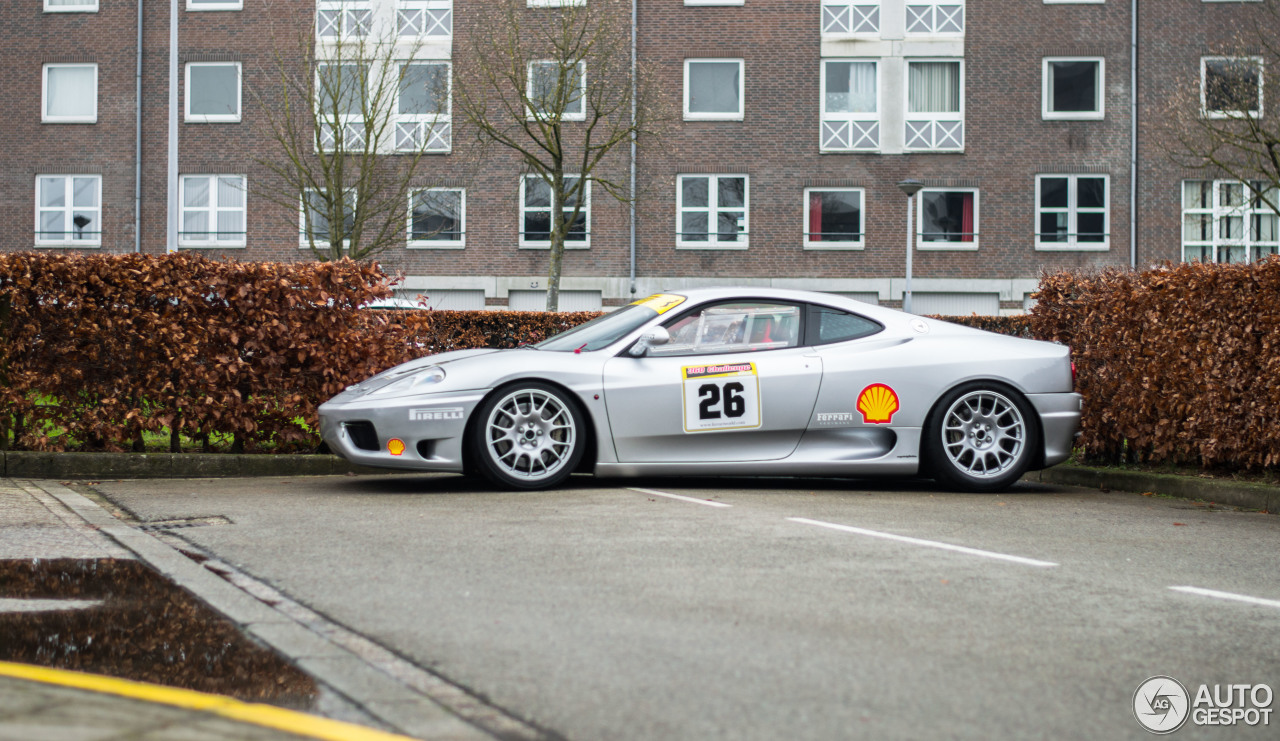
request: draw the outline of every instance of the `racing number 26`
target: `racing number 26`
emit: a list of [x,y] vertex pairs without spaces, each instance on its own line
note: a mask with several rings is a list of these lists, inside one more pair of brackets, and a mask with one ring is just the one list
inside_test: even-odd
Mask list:
[[721,405],[722,399],[721,386],[716,384],[705,384],[699,387],[698,396],[702,400],[699,405],[699,418],[704,420],[724,417],[735,418],[742,417],[745,412],[746,404],[742,395],[745,390],[744,384],[737,382],[731,382],[723,385],[723,412],[716,407]]

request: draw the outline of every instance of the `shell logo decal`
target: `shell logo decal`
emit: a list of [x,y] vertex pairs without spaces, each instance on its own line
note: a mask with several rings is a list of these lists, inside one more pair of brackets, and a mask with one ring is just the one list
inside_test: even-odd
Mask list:
[[857,399],[857,409],[862,414],[864,423],[873,424],[889,423],[894,413],[900,409],[898,394],[890,387],[879,382],[865,387]]
[[406,448],[405,444],[402,440],[393,438],[388,441],[387,448],[389,453],[394,456],[399,456],[403,454]]

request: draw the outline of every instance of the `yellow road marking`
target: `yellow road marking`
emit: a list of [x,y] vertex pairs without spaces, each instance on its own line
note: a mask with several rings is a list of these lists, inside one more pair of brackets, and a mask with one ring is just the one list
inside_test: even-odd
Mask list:
[[246,703],[228,697],[131,681],[105,676],[0,661],[0,675],[54,685],[119,696],[126,698],[208,713],[242,722],[324,741],[413,741],[408,737],[258,703]]

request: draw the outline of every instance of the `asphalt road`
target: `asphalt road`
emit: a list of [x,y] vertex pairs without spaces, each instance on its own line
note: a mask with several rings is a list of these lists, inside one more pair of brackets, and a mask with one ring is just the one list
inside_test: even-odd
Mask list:
[[[933,492],[927,485],[790,479],[742,481],[604,481],[576,477],[568,489],[544,493],[492,492],[458,476],[420,476],[105,482],[92,487],[143,521],[223,516],[232,524],[184,528],[180,536],[333,620],[468,688],[511,713],[571,739],[1047,739],[1148,738],[1131,710],[1138,685],[1154,674],[1175,677],[1195,696],[1200,685],[1265,683],[1280,692],[1280,516],[1199,508],[1185,501],[1024,483],[1002,496]],[[1183,727],[1178,738],[1277,738],[1280,716],[1267,727]]]

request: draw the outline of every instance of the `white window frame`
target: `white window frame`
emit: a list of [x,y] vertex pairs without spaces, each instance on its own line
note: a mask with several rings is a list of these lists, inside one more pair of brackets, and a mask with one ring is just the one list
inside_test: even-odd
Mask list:
[[[579,75],[579,96],[578,100],[581,110],[575,113],[567,112],[559,119],[562,121],[586,121],[587,98],[586,93],[586,78],[587,72],[585,60],[580,60],[576,63]],[[535,66],[558,66],[559,62],[555,60],[544,59],[530,60],[526,66],[526,100],[533,102],[534,92],[533,87]],[[541,116],[531,108],[526,110],[526,115],[529,120],[551,120],[545,114]]]
[[[683,249],[725,250],[743,250],[749,248],[750,232],[750,177],[745,173],[725,173],[721,174],[701,173],[678,174],[676,182],[676,248]],[[718,203],[718,181],[722,178],[741,178],[744,183],[744,202],[741,209],[743,213],[741,225],[742,229],[737,240],[719,240],[717,213],[721,210]],[[683,203],[683,180],[687,178],[708,178],[708,205],[704,207],[685,207]],[[683,231],[683,215],[687,212],[705,212],[707,216],[707,240],[687,240]],[[735,207],[727,210],[739,210]]]
[[822,37],[829,39],[867,37],[879,37],[882,20],[881,0],[824,0],[821,4],[821,18],[820,23]]
[[[1272,216],[1275,212],[1264,203],[1260,206],[1252,206],[1253,192],[1239,180],[1204,180],[1188,179],[1179,182],[1181,259],[1185,262],[1188,248],[1202,251],[1208,247],[1213,263],[1222,262],[1225,251],[1231,248],[1246,248],[1249,252],[1249,262],[1252,262],[1255,249],[1269,247],[1276,252],[1280,252],[1280,235],[1274,240],[1268,241],[1250,238],[1252,216]],[[1212,198],[1209,206],[1189,208],[1186,201],[1186,184],[1191,183],[1210,183]],[[1187,240],[1186,221],[1188,215],[1210,216],[1211,236],[1209,240]],[[1224,205],[1221,195],[1223,186],[1238,186],[1244,190],[1245,206]],[[1240,218],[1242,235],[1239,239],[1222,235],[1222,225],[1225,218]],[[1276,229],[1280,233],[1280,223]]]
[[[409,196],[406,231],[406,246],[410,249],[461,249],[465,247],[466,239],[466,189],[459,187],[432,187],[411,189]],[[460,194],[459,221],[459,229],[461,233],[456,239],[443,239],[438,234],[426,239],[412,239],[413,206],[413,199],[416,194],[424,192],[444,192],[455,191]]]
[[[184,175],[180,178],[179,191],[179,246],[185,248],[242,248],[247,245],[248,207],[247,179],[244,174],[194,174]],[[220,232],[217,228],[218,213],[240,211],[242,224],[246,230],[231,240],[221,240],[216,237]],[[185,222],[185,216],[188,211],[204,211],[207,215],[210,228],[205,234],[212,235],[202,239],[185,236],[181,229]],[[186,192],[188,181],[197,178],[209,179],[209,205],[204,207],[186,207]],[[220,191],[218,180],[234,178],[240,180],[239,187],[242,193],[242,205],[234,207],[223,207],[216,200]]]
[[[866,224],[867,219],[866,192],[864,188],[858,187],[810,187],[804,189],[803,213],[804,217],[803,226],[804,239],[803,244],[805,250],[834,251],[861,250],[865,249]],[[853,192],[859,194],[860,206],[860,226],[861,232],[856,240],[820,240],[816,241],[812,240],[810,208],[812,194],[825,192]]]
[[[340,39],[360,39],[368,37],[374,32],[375,18],[373,0],[316,0],[315,17],[315,31],[321,42],[333,42]],[[336,27],[336,33],[327,33],[328,29]],[[336,13],[336,19],[325,19],[332,15]],[[368,18],[365,23],[361,24],[361,18]]]
[[[344,149],[363,151],[368,142],[368,133],[363,112],[342,115],[341,121],[343,141],[348,142],[352,141],[353,132],[361,138],[361,142],[357,144],[348,143]],[[317,62],[314,72],[315,93],[313,97],[313,104],[321,103],[321,70],[330,66],[348,66],[357,67],[370,65],[369,61],[360,62],[352,61],[333,60]],[[329,122],[326,115],[321,117],[318,110],[313,112],[317,129],[317,143],[323,151],[330,152],[337,150],[337,133],[329,130],[328,134],[332,140],[333,146],[327,148],[323,147],[325,135]],[[369,90],[367,86],[374,71],[367,69],[361,74],[365,75],[364,84],[360,89],[361,108],[368,104]]]
[[[1107,0],[1043,0],[1043,4],[1104,4]],[[1215,1],[1213,0],[1205,0],[1208,1]]]
[[[242,120],[243,102],[242,95],[243,77],[242,64],[238,62],[186,62],[184,72],[184,123],[238,123]],[[236,74],[236,112],[227,114],[193,114],[191,110],[192,91],[191,76],[192,69],[197,67],[234,67]]]
[[[980,193],[978,188],[966,187],[928,187],[920,190],[917,196],[915,206],[916,215],[915,224],[917,249],[923,251],[976,251],[979,247],[980,225]],[[971,242],[930,241],[924,241],[923,194],[939,192],[946,193],[973,193],[973,229]]]
[[[403,77],[400,67],[407,66],[443,65],[446,69],[445,111],[437,114],[401,114],[399,110],[400,85],[397,85],[393,109],[395,113],[394,145],[396,152],[405,153],[421,152],[437,154],[449,154],[452,149],[452,62],[445,60],[412,59],[396,61],[396,74]],[[401,146],[409,143],[413,146]]]
[[216,11],[237,11],[243,9],[243,0],[216,0],[213,2],[201,2],[198,0],[186,0],[186,10],[193,12]]
[[[745,91],[746,83],[744,58],[685,58],[684,63],[683,108],[684,120],[697,121],[743,121],[745,117]],[[699,63],[737,63],[739,71],[739,86],[737,111],[733,113],[716,112],[712,113],[698,112],[690,112],[690,66]]]
[[[906,60],[907,81],[905,79],[902,107],[904,119],[904,151],[912,153],[945,152],[963,152],[965,144],[966,92],[966,60],[953,57],[945,58],[914,58]],[[910,66],[915,63],[958,63],[959,75],[959,112],[910,112]],[[932,145],[925,147],[911,147],[912,138],[910,129],[911,123],[922,124],[928,127],[929,134],[928,138]],[[945,143],[947,139],[959,139],[959,146],[935,146],[939,143]],[[952,131],[958,131],[958,137],[948,131],[946,124],[958,123],[958,127],[953,127]]]
[[99,11],[99,0],[82,0],[78,5],[51,5],[49,0],[44,0],[43,9],[44,13],[95,13]]
[[527,0],[527,8],[548,8],[582,5],[586,4],[586,0]]
[[684,6],[740,6],[744,5],[744,0],[684,0]]
[[[57,247],[90,248],[100,247],[102,243],[102,209],[103,197],[102,174],[36,174],[34,187],[35,195],[34,207],[35,213],[34,245],[38,247]],[[95,238],[80,240],[70,238],[68,228],[75,211],[95,211],[99,229]],[[64,205],[56,209],[41,207],[41,181],[46,178],[59,178],[63,179]],[[90,178],[96,181],[97,205],[91,208],[74,206],[73,200],[74,192],[73,183],[75,178]],[[51,239],[42,237],[41,222],[41,212],[59,210],[63,213],[63,236]]]
[[[310,245],[308,241],[306,229],[306,213],[305,215],[306,202],[305,198],[307,193],[318,192],[323,189],[306,188],[300,196],[299,203],[299,249],[309,249]],[[356,191],[349,188],[346,192],[350,195],[352,209],[354,209],[356,204]],[[329,240],[315,242],[317,248],[326,248],[331,246]],[[348,242],[344,250],[350,250],[350,242]]]
[[[532,240],[527,238],[525,231],[527,211],[546,211],[549,216],[552,208],[550,202],[545,209],[541,207],[530,209],[526,207],[526,184],[531,179],[543,179],[539,174],[524,174],[520,179],[519,194],[519,236],[518,247],[530,249],[549,249],[551,245],[550,239],[542,240]],[[581,240],[570,240],[566,238],[564,242],[565,249],[586,249],[590,247],[591,237],[591,180],[587,179],[581,194],[582,202],[581,214],[584,218],[585,239]],[[565,173],[564,178],[582,178],[577,173]],[[571,206],[562,205],[562,211],[572,210]]]
[[[1112,226],[1110,211],[1111,190],[1110,183],[1110,176],[1106,174],[1047,174],[1036,174],[1035,187],[1035,213],[1034,230],[1036,237],[1036,251],[1108,251],[1110,247],[1110,230]],[[1041,216],[1046,212],[1065,212],[1067,216],[1067,242],[1043,241],[1041,230]],[[1066,207],[1046,209],[1042,206],[1042,183],[1044,179],[1067,179],[1068,203]],[[1104,185],[1103,206],[1099,208],[1095,207],[1081,208],[1078,204],[1078,180],[1083,179],[1101,179]],[[1098,242],[1085,242],[1079,241],[1078,217],[1082,213],[1103,213],[1103,240]]]
[[[1042,120],[1101,120],[1105,118],[1105,57],[1043,57],[1042,62]],[[1097,64],[1095,93],[1097,97],[1096,102],[1096,111],[1074,111],[1060,112],[1051,110],[1052,95],[1051,74],[1051,62],[1088,62]]]
[[[878,59],[858,58],[822,58],[820,62],[820,135],[819,152],[874,152],[880,149],[882,126],[880,109],[881,69]],[[828,112],[827,107],[827,63],[868,63],[873,65],[876,81],[876,111],[869,113]],[[845,146],[832,146],[837,144]]]
[[[453,35],[453,0],[398,0],[396,7],[396,35],[398,39],[418,39],[428,43],[439,42],[450,43]],[[418,33],[405,32],[415,23],[422,28]]]
[[[41,105],[42,123],[72,124],[97,123],[99,82],[99,65],[95,63],[45,63],[42,68]],[[48,114],[49,71],[52,69],[92,67],[93,71],[94,84],[93,101],[93,111],[92,115],[74,116],[53,116]]]
[[[944,37],[956,37],[963,36],[965,32],[967,11],[966,0],[905,0],[905,25],[907,37],[937,36]],[[927,22],[929,30],[911,30],[913,23],[918,20]],[[945,25],[958,25],[960,29],[936,30]],[[924,21],[927,15],[928,20]]]
[[[1261,56],[1241,55],[1243,56],[1208,56],[1200,58],[1200,96],[1201,116],[1218,119],[1255,117],[1260,119],[1264,114],[1265,63]],[[1207,108],[1207,91],[1206,87],[1207,77],[1207,63],[1211,61],[1243,61],[1252,60],[1257,66],[1258,74],[1257,109],[1245,111],[1237,110],[1211,110]]]

